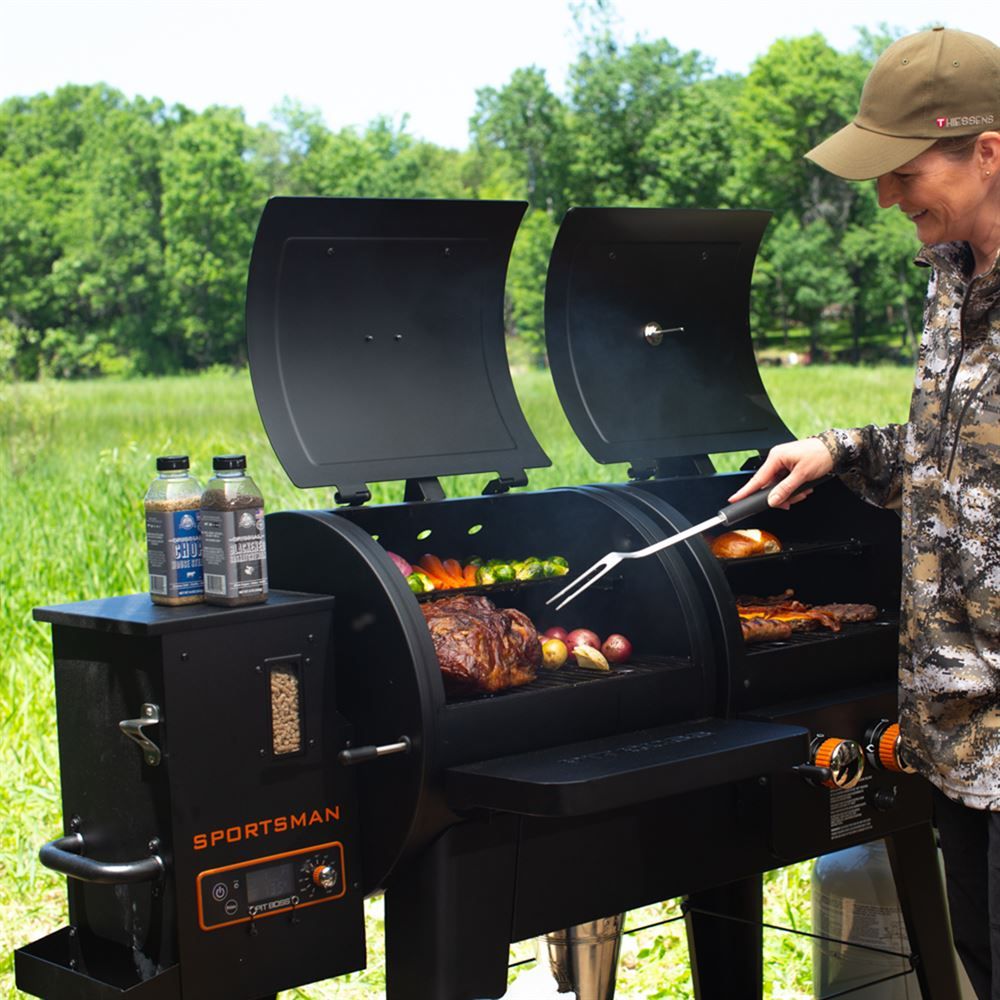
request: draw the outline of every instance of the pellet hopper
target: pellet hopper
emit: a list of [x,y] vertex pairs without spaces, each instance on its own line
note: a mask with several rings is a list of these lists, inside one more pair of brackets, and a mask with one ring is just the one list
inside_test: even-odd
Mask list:
[[[572,624],[629,636],[634,655],[603,672],[568,666],[484,694],[446,682],[429,610],[444,600],[489,598],[513,630],[562,624],[547,602],[565,577],[511,580],[415,594],[390,552],[411,563],[427,552],[459,562],[557,555],[578,571],[607,550],[636,550],[714,512],[743,477],[713,473],[705,454],[761,449],[790,436],[768,401],[754,366],[746,315],[750,271],[765,217],[759,213],[571,212],[554,249],[546,307],[554,375],[573,427],[592,451],[582,410],[611,449],[598,458],[633,463],[632,483],[527,491],[527,471],[549,463],[518,406],[504,349],[504,285],[508,257],[525,205],[506,202],[272,199],[255,239],[247,290],[248,344],[254,391],[273,448],[298,487],[336,490],[332,509],[270,513],[266,535],[274,601],[256,608],[162,610],[134,597],[38,610],[54,627],[66,831],[44,849],[47,862],[70,877],[71,925],[17,952],[18,985],[40,997],[250,998],[365,966],[363,897],[384,891],[388,1000],[470,1000],[504,995],[510,943],[686,895],[697,996],[726,999],[761,996],[760,930],[729,918],[757,918],[761,872],[835,848],[886,835],[903,882],[903,906],[926,997],[957,997],[925,791],[890,752],[863,774],[866,728],[889,729],[898,589],[898,529],[833,482],[787,515],[768,512],[766,520],[788,543],[782,557],[723,567],[700,538],[627,566],[578,601]],[[771,593],[780,585],[812,601],[873,601],[877,621],[752,650],[742,644],[736,596]],[[446,497],[441,478],[463,473],[476,495]],[[372,504],[370,483],[400,483],[398,502]]]

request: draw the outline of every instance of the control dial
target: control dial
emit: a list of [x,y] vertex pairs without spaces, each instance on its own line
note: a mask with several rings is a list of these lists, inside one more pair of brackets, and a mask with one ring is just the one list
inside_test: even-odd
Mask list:
[[848,789],[854,787],[860,780],[864,772],[865,756],[860,744],[855,740],[836,738],[829,738],[819,735],[812,742],[810,750],[813,765],[829,770],[830,777],[818,780],[820,785],[833,789]]
[[865,750],[867,758],[874,766],[888,771],[904,773],[914,773],[916,769],[902,744],[899,723],[890,723],[888,719],[882,719],[866,732],[866,745]]
[[321,889],[328,891],[336,887],[338,880],[338,871],[331,865],[325,864],[314,866],[311,876],[313,883]]

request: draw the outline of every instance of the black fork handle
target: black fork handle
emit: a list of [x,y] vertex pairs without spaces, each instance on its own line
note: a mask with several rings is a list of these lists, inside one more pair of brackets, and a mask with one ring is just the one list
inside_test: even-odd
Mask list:
[[[773,483],[767,487],[731,504],[719,511],[719,516],[723,525],[730,526],[740,521],[770,509],[768,503],[768,496],[777,484]],[[817,479],[803,484],[799,488],[796,494],[805,490],[813,489],[834,478],[832,474],[828,474]]]

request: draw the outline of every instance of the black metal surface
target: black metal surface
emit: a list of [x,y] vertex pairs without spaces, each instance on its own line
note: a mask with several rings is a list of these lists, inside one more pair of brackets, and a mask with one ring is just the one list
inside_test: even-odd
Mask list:
[[809,733],[802,728],[715,719],[701,719],[528,753],[450,769],[445,780],[449,800],[456,809],[484,809],[545,817],[578,816],[622,808],[637,803],[790,769],[808,754]]
[[[571,209],[561,224],[550,261],[545,302],[546,341],[553,378],[565,413],[584,446],[601,463],[629,461],[635,467],[654,466],[658,460],[748,449],[765,449],[791,436],[767,398],[756,367],[748,327],[748,295],[754,256],[770,214],[764,212],[655,209],[577,209]],[[684,331],[665,334],[659,346],[651,346],[643,336],[644,327],[650,322]]]
[[288,475],[299,486],[338,486],[344,500],[363,496],[370,481],[427,479],[447,474],[497,472],[503,480],[523,481],[525,468],[550,465],[523,418],[512,384],[504,342],[504,278],[511,245],[526,205],[521,202],[394,200],[330,198],[275,198],[268,202],[260,221],[252,254],[247,287],[247,342],[254,392],[270,441]]

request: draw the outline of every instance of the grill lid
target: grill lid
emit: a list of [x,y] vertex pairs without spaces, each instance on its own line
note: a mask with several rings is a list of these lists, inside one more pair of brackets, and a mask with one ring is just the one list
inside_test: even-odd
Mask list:
[[577,208],[569,210],[558,232],[550,261],[546,290],[545,321],[548,355],[559,399],[578,437],[594,458],[602,463],[630,462],[639,477],[669,466],[672,460],[733,451],[764,449],[793,437],[775,411],[760,380],[750,338],[748,300],[754,258],[770,214],[760,211]]
[[249,362],[258,407],[273,448],[291,480],[300,487],[339,486],[339,502],[360,502],[368,498],[367,482],[392,480],[428,480],[450,474],[498,472],[500,487],[526,482],[524,469],[551,464],[527,425],[513,389],[504,343],[503,306],[506,262],[526,204],[517,202],[316,198],[274,198],[267,203],[258,227],[248,275],[246,315]]

